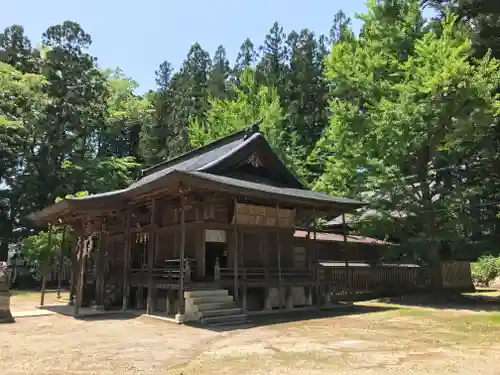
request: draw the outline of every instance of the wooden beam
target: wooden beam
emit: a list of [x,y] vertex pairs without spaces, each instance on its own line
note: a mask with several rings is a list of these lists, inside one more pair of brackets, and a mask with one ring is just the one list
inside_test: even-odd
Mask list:
[[156,199],[153,196],[150,209],[150,225],[148,247],[148,285],[147,308],[147,314],[151,314],[153,310],[153,269],[155,245],[156,231]]
[[132,242],[130,230],[131,222],[131,206],[129,205],[127,206],[126,215],[125,240],[124,258],[123,277],[124,282],[123,286],[123,290],[122,311],[126,310],[128,306],[129,294],[129,287],[128,283],[129,267],[130,256],[131,242]]
[[[49,263],[47,264],[43,264],[42,273],[43,271],[42,278],[41,292],[40,301],[40,306],[44,306],[44,301],[46,286],[46,282],[48,270],[50,270],[50,265],[52,260],[52,256],[49,256],[51,257],[45,261]],[[49,223],[48,230],[48,243],[49,253],[50,255],[50,251],[52,244],[52,232],[53,228],[52,223]]]

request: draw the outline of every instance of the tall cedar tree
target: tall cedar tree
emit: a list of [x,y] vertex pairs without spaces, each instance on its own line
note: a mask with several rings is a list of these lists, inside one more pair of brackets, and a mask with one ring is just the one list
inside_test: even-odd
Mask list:
[[466,237],[466,231],[472,224],[468,215],[461,209],[463,202],[470,202],[482,186],[475,185],[461,173],[463,156],[468,154],[468,158],[481,156],[483,142],[489,138],[498,110],[495,88],[500,78],[497,61],[487,56],[476,63],[471,62],[472,47],[452,15],[443,21],[441,33],[425,32],[418,1],[406,1],[379,3],[372,1],[368,13],[364,17],[363,31],[359,38],[335,44],[328,61],[326,73],[334,99],[331,104],[332,116],[330,126],[318,146],[327,155],[324,175],[317,181],[316,188],[334,193],[354,195],[369,201],[383,216],[372,221],[379,231],[386,229],[387,219],[396,211],[400,217],[396,226],[392,222],[389,228],[396,231],[404,246],[424,250],[423,259],[432,265],[434,286],[438,291],[441,285],[440,270],[440,253],[444,244],[454,246]]

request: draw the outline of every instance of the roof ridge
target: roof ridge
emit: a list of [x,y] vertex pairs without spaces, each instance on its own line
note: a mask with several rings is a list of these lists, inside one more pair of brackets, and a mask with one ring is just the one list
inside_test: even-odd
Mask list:
[[162,162],[141,170],[141,174],[139,180],[142,178],[155,172],[160,168],[166,168],[174,165],[193,157],[198,156],[204,152],[212,151],[215,148],[235,140],[241,137],[245,138],[260,131],[259,126],[260,121],[259,121],[240,130],[221,138],[215,140],[204,145]]

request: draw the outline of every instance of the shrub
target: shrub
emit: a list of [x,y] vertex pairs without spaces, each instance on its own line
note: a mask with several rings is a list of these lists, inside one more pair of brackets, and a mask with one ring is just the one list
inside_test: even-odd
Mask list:
[[472,277],[474,282],[481,285],[488,287],[493,280],[500,275],[500,257],[497,258],[490,255],[485,256],[481,256],[476,263],[472,263],[471,268]]

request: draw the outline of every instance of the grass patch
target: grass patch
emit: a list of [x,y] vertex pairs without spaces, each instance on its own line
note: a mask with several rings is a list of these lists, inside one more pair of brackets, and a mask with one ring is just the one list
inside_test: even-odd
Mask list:
[[396,311],[398,315],[405,316],[413,316],[417,317],[422,316],[428,316],[432,315],[432,311],[425,309],[419,309],[405,308],[401,308]]
[[40,294],[40,292],[39,291],[31,290],[10,290],[12,296],[17,297],[32,297]]
[[468,318],[471,320],[481,323],[487,323],[493,325],[497,325],[499,329],[500,327],[500,313],[495,312],[497,313],[489,313],[477,315],[472,319]]
[[482,289],[477,289],[476,292],[470,293],[463,293],[464,296],[469,297],[500,297],[500,290]]

